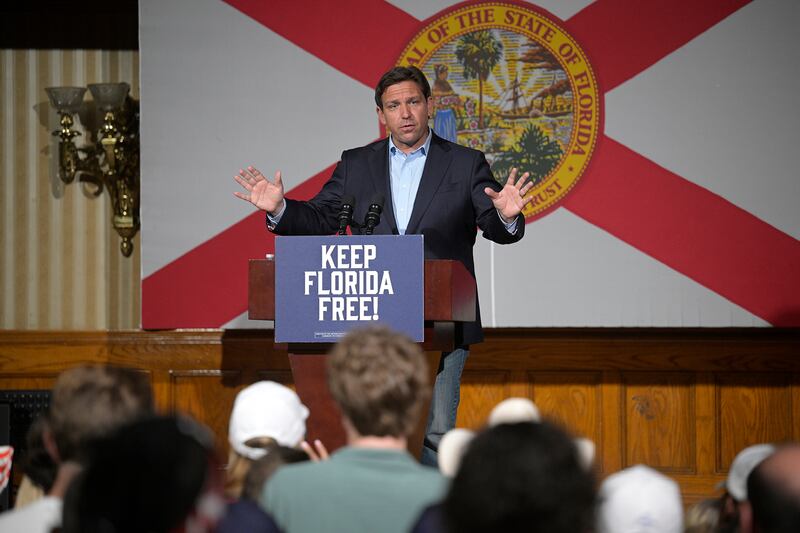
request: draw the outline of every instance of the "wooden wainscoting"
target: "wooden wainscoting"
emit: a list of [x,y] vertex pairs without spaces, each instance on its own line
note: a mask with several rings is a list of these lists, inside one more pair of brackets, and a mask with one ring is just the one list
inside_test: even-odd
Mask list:
[[[462,401],[458,419],[459,427],[480,428],[494,404],[507,397],[520,396],[534,399],[544,415],[560,422],[576,434],[593,439],[597,447],[597,470],[600,477],[636,463],[646,463],[672,476],[681,484],[687,503],[714,493],[714,485],[724,478],[732,458],[744,446],[765,441],[800,440],[800,330],[761,329],[488,329],[486,342],[473,348],[462,382]],[[236,393],[244,386],[262,378],[293,384],[286,353],[273,350],[270,331],[208,331],[79,333],[0,331],[0,389],[48,389],[60,371],[84,363],[107,363],[138,368],[150,374],[158,406],[163,412],[187,412],[209,426],[225,449],[228,416]]]
[[480,427],[494,403],[508,396],[525,396],[535,401],[544,415],[562,423],[575,433],[596,442],[596,468],[601,477],[637,463],[645,463],[675,478],[681,484],[687,504],[715,493],[714,486],[726,476],[728,466],[738,451],[754,443],[800,439],[800,330],[751,329],[564,329],[560,330],[497,330],[489,332],[485,343],[474,348],[462,381],[462,402],[457,425],[465,427]]

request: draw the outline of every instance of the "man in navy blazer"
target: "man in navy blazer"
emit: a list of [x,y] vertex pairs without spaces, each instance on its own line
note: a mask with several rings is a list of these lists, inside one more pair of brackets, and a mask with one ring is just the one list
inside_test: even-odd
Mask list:
[[[525,226],[522,209],[531,200],[524,198],[531,186],[526,172],[518,181],[515,168],[502,188],[495,180],[483,153],[442,139],[429,128],[431,93],[427,79],[417,67],[396,67],[382,76],[375,90],[376,111],[381,122],[390,132],[390,137],[362,147],[345,151],[331,177],[316,196],[307,202],[286,199],[279,170],[271,181],[252,166],[233,178],[247,191],[233,193],[266,212],[268,229],[280,235],[327,235],[336,233],[339,227],[338,217],[344,198],[351,197],[355,200],[354,222],[364,220],[370,204],[385,198],[380,222],[374,229],[374,234],[423,234],[426,259],[452,259],[461,261],[474,277],[473,247],[479,226],[485,237],[500,244],[514,243],[523,237]],[[483,340],[479,312],[476,308],[477,321],[466,324],[456,332],[456,350],[442,354],[435,384],[422,457],[423,463],[434,465],[440,437],[455,425],[459,394],[460,378],[470,345]],[[364,230],[355,222],[350,228],[357,234]]]

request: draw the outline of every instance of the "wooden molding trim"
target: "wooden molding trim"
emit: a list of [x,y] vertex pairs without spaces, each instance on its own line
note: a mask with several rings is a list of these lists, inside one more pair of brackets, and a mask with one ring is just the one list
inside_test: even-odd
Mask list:
[[[573,432],[593,439],[597,447],[596,466],[600,476],[637,463],[648,463],[678,480],[688,503],[711,495],[737,451],[753,443],[800,439],[800,330],[767,328],[691,329],[663,328],[574,328],[512,329],[486,329],[486,342],[472,347],[462,382],[462,400],[458,416],[459,427],[481,427],[493,405],[506,397],[521,396],[534,400],[545,415],[563,424]],[[0,331],[0,389],[40,389],[50,387],[59,372],[79,364],[102,363],[140,368],[150,374],[157,405],[165,412],[187,412],[211,428],[223,449],[227,440],[227,422],[234,397],[241,388],[262,378],[294,385],[287,354],[274,348],[272,330],[207,330],[137,331],[104,332]],[[438,361],[438,353],[428,353],[430,362]]]

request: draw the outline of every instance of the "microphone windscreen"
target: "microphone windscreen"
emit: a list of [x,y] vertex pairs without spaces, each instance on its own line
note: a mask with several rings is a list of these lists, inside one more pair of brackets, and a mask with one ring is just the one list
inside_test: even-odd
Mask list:
[[354,206],[355,203],[355,199],[353,195],[346,195],[342,197],[342,207],[347,206]]

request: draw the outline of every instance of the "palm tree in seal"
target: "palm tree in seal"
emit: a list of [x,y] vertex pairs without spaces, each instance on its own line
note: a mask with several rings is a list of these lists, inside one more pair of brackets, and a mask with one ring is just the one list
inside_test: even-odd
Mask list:
[[492,164],[492,170],[498,176],[497,181],[504,185],[505,180],[498,177],[508,175],[512,168],[517,168],[523,171],[530,172],[532,184],[536,185],[543,181],[562,159],[563,150],[558,142],[552,139],[538,126],[529,124],[521,136],[517,145],[501,154]]
[[496,38],[491,30],[482,30],[469,33],[460,38],[455,51],[457,60],[464,66],[464,78],[469,79],[477,78],[479,86],[479,128],[484,129],[483,114],[483,84],[488,78],[492,70],[502,56],[503,50],[503,44]]

